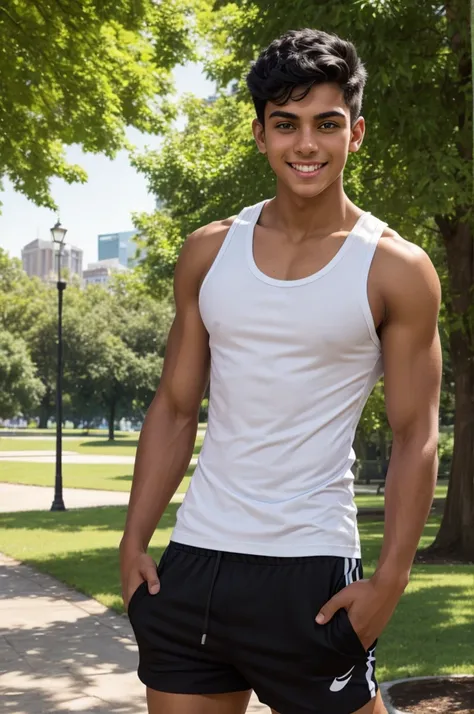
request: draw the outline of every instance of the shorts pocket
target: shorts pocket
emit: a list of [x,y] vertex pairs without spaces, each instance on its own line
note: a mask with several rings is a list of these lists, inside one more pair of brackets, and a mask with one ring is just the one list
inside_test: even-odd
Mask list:
[[169,545],[168,545],[163,552],[163,553],[157,566],[157,575],[160,580],[163,570],[167,557],[169,553]]
[[[129,618],[141,600],[145,598],[148,593],[148,585],[147,581],[143,581],[138,587],[132,595],[128,605],[127,612]],[[169,553],[169,546],[165,548],[165,549],[160,559],[159,563],[156,567],[158,578],[160,580],[168,553]]]
[[147,581],[143,581],[137,588],[132,595],[128,604],[127,612],[129,619],[132,613],[141,599],[147,595],[148,589],[148,585]]
[[348,614],[345,608],[342,608],[335,613],[332,621],[333,625],[333,635],[337,649],[343,654],[355,658],[367,658],[367,653],[358,635],[353,627]]

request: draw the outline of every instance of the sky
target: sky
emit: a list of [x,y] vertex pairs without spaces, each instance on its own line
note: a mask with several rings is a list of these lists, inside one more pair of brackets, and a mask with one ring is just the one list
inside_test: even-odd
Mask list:
[[[70,162],[79,164],[88,172],[87,184],[69,184],[59,179],[53,179],[51,183],[52,195],[58,205],[61,224],[67,229],[66,242],[84,250],[83,267],[97,260],[97,234],[119,232],[133,229],[131,214],[136,211],[154,211],[154,196],[148,193],[145,179],[131,166],[126,151],[121,151],[113,161],[101,155],[84,154],[77,146],[67,148],[67,156]],[[50,229],[58,219],[55,211],[38,207],[22,195],[14,191],[9,182],[5,179],[4,191],[0,193],[0,245],[13,257],[21,258],[21,248],[36,238],[51,240]],[[201,97],[212,96],[215,91],[215,85],[204,77],[201,64],[189,64],[175,68],[174,73],[178,95],[189,92]],[[127,131],[128,138],[141,150],[147,148],[156,149],[160,144],[160,137],[145,135],[130,127]]]

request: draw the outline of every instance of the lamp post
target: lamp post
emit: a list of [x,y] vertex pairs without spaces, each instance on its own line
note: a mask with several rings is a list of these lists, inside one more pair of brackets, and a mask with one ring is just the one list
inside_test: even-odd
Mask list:
[[66,287],[66,283],[61,280],[61,258],[64,241],[67,231],[58,220],[51,230],[53,242],[58,245],[58,279],[57,283],[58,295],[58,340],[57,363],[56,417],[56,459],[55,490],[54,499],[51,507],[51,511],[66,511],[63,499],[62,468],[62,316],[63,292]]

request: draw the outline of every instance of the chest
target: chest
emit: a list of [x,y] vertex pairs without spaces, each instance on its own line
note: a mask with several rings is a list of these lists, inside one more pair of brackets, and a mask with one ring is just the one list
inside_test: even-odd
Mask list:
[[294,242],[287,240],[284,235],[257,225],[254,229],[252,245],[252,259],[259,270],[266,275],[274,279],[288,281],[303,279],[322,270],[335,259],[348,237],[348,233],[341,232],[319,239],[309,238]]
[[367,347],[368,339],[367,325],[357,294],[344,286],[344,280],[317,280],[290,288],[268,284],[257,279],[253,274],[237,272],[217,275],[201,294],[200,301],[201,316],[209,335],[211,349],[233,350],[236,355],[256,355],[286,357],[303,356],[312,360],[347,359]]

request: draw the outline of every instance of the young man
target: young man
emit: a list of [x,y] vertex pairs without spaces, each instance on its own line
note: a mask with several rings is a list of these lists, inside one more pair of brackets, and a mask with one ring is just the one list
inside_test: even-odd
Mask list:
[[[252,691],[277,714],[380,714],[385,712],[375,678],[375,646],[408,583],[412,562],[432,501],[436,476],[441,355],[437,324],[441,286],[427,254],[355,204],[344,194],[343,173],[349,152],[359,151],[366,127],[360,111],[366,73],[353,45],[329,34],[308,29],[289,32],[269,45],[253,66],[247,80],[258,113],[252,127],[259,152],[266,154],[277,180],[276,197],[245,209],[237,216],[202,227],[185,241],[175,272],[176,317],[170,332],[162,378],[141,432],[126,527],[120,549],[124,598],[139,646],[139,676],[147,686],[149,714],[244,714]],[[393,447],[386,485],[385,532],[379,561],[373,577],[363,580],[352,473],[354,432],[367,397],[384,370],[387,414],[393,431]],[[209,424],[200,457],[168,547],[157,568],[146,550],[154,531],[188,467],[196,435],[199,406],[210,375]]]

